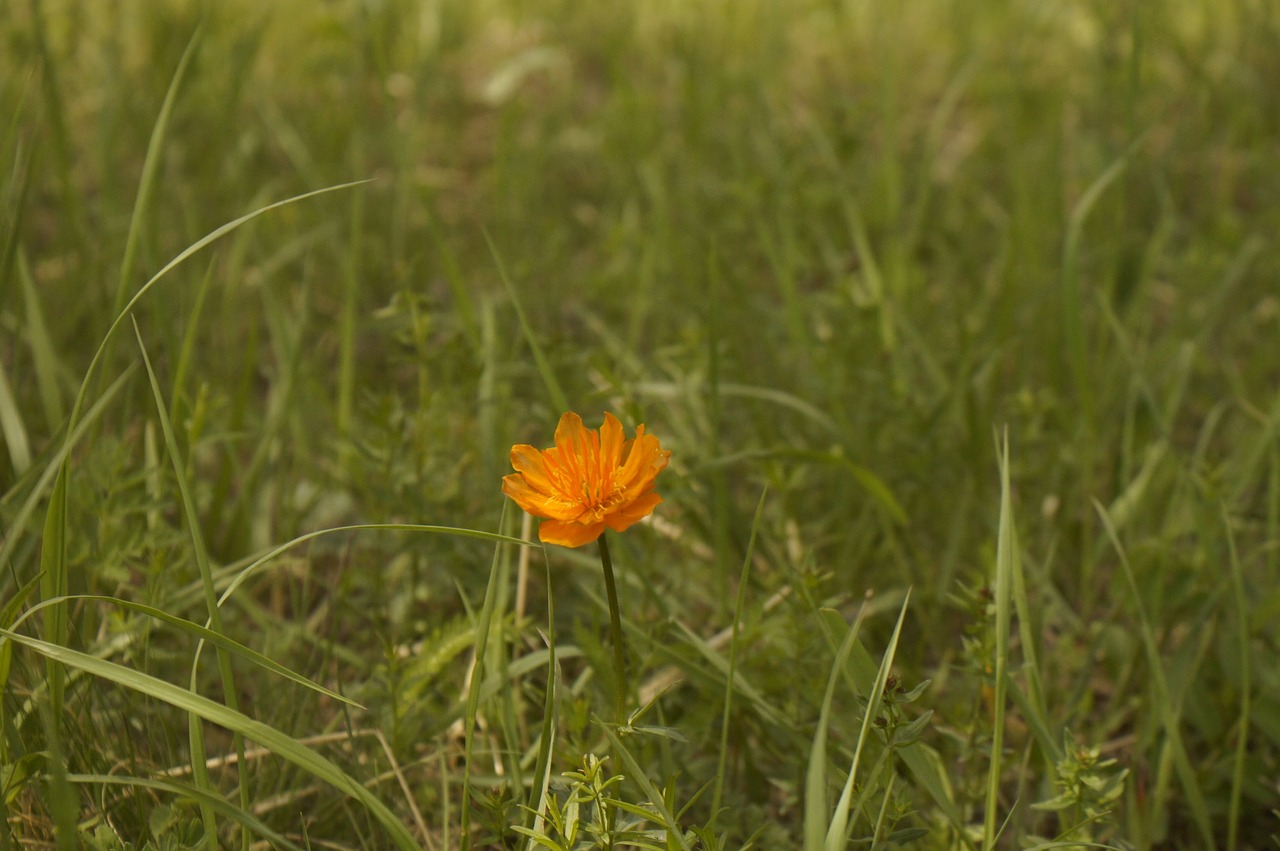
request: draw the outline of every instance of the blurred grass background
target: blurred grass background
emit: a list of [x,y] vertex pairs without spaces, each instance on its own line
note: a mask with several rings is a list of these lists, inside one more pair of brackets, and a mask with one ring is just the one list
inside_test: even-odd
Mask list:
[[[40,521],[81,378],[121,307],[167,262],[222,224],[283,198],[367,177],[371,182],[268,211],[171,271],[132,310],[166,402],[219,588],[256,555],[307,532],[350,523],[424,523],[498,532],[510,444],[548,445],[558,414],[517,317],[517,303],[571,406],[595,426],[603,409],[647,426],[674,453],[656,522],[617,541],[625,602],[643,678],[675,663],[687,679],[645,716],[683,734],[638,745],[646,770],[682,802],[720,777],[726,813],[694,800],[689,824],[713,825],[727,847],[799,848],[807,753],[836,649],[816,626],[826,605],[852,618],[864,593],[876,594],[861,641],[878,659],[907,588],[914,589],[894,664],[907,687],[933,680],[917,703],[935,712],[923,742],[949,783],[945,807],[910,772],[882,791],[919,847],[979,847],[992,722],[993,587],[1001,491],[996,436],[1008,433],[1011,502],[1029,609],[1014,620],[1012,683],[1044,699],[1010,707],[999,801],[1005,848],[1068,832],[1069,817],[1030,807],[1057,796],[1064,772],[1041,734],[1096,746],[1130,773],[1089,836],[1119,847],[1275,848],[1280,706],[1275,621],[1280,609],[1280,288],[1280,11],[1272,0],[1213,2],[663,2],[604,4],[506,1],[15,3],[0,5],[0,474],[5,627],[27,606],[50,539]],[[369,707],[357,716],[256,666],[236,663],[240,709],[298,739],[346,732],[326,751],[406,819],[419,810],[425,848],[459,843],[460,744],[452,734],[491,564],[490,547],[462,538],[367,532],[318,538],[258,572],[224,609],[229,637]],[[50,842],[63,800],[84,842],[186,847],[194,806],[160,792],[61,782],[59,774],[157,776],[191,762],[186,716],[130,689],[74,678],[54,736],[40,659],[5,643],[5,846]],[[134,369],[70,456],[64,591],[129,599],[204,623],[201,572],[136,341],[125,323],[87,384],[88,401]],[[555,775],[602,745],[589,708],[609,695],[598,579],[590,553],[550,552],[567,673]],[[284,762],[260,759],[247,798],[275,830],[357,849],[387,842],[358,805]],[[537,746],[546,663],[487,709],[475,841],[515,848],[512,757]],[[192,675],[192,641],[150,618],[110,604],[71,600],[67,645],[183,685]],[[723,774],[718,763],[724,675],[698,643],[731,624],[751,532],[755,533],[737,661],[756,698],[734,703]],[[539,556],[497,634],[511,664],[542,645],[544,585]],[[833,767],[856,738],[861,711],[850,696],[832,714]],[[235,802],[236,773],[214,774],[213,787]],[[199,672],[201,694],[221,694],[209,662]],[[393,760],[406,784],[377,781]],[[210,756],[232,746],[209,727]]]

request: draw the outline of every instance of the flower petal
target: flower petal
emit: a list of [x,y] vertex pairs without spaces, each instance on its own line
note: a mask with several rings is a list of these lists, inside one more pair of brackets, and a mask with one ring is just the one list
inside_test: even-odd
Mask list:
[[556,494],[546,494],[533,489],[522,474],[514,473],[503,477],[502,491],[527,512],[535,517],[562,520],[574,520],[582,514],[581,506]]
[[568,481],[577,482],[581,480],[581,463],[590,443],[589,434],[580,416],[573,412],[566,412],[560,419],[555,432],[555,450],[548,450],[550,458],[564,469]]
[[605,529],[605,523],[583,524],[572,522],[565,522],[554,520],[544,520],[539,527],[539,537],[542,542],[573,548],[589,543],[598,539]]
[[542,507],[546,500],[546,495],[537,491],[530,487],[522,474],[515,473],[503,476],[502,487],[503,493],[512,499],[525,511],[535,516],[542,517],[547,516]]
[[651,489],[658,474],[667,466],[670,456],[670,451],[661,450],[659,441],[651,435],[645,434],[643,424],[637,427],[637,436],[630,442],[624,463],[618,474],[619,483],[627,489],[629,495],[636,496],[644,493]]
[[605,517],[603,522],[613,531],[622,532],[651,513],[655,507],[663,501],[657,493],[649,493],[631,502],[621,509]]
[[510,462],[515,470],[522,475],[530,487],[539,492],[546,494],[554,493],[554,486],[549,478],[544,454],[533,446],[527,445],[514,445],[510,453]]
[[608,482],[613,473],[619,468],[622,462],[624,448],[626,443],[622,426],[619,420],[611,413],[605,411],[603,423],[599,431],[600,437],[600,478],[602,482]]

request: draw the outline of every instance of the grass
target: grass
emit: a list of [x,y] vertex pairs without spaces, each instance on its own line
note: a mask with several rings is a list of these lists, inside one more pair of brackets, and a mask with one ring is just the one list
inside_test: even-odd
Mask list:
[[[1280,176],[1280,17],[1265,0],[1147,4],[740,2],[601,4],[478,2],[85,4],[34,0],[0,5],[0,784],[6,809],[0,848],[1025,848],[1277,848],[1280,768],[1280,353]],[[654,520],[611,539],[629,671],[617,677],[608,606],[595,549],[543,548],[499,492],[512,443],[546,446],[563,408],[597,425],[604,409],[648,428],[672,454]]]

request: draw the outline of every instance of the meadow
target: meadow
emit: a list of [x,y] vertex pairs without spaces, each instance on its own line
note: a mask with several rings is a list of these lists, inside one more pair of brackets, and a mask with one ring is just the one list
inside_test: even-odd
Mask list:
[[[0,4],[0,783],[5,809],[0,849],[804,849],[1276,849],[1280,832],[1280,13],[1274,0],[985,0],[658,0],[630,3],[506,0],[335,0],[328,2],[14,0]],[[564,411],[597,429],[608,411],[671,451],[652,516],[607,539],[621,615],[615,622],[598,546],[541,545],[535,521],[502,493],[513,444],[547,448]]]

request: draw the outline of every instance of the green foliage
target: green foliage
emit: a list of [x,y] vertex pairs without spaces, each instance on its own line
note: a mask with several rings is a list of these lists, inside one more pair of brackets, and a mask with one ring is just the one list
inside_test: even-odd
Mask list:
[[629,802],[618,797],[624,776],[607,772],[604,760],[593,754],[586,754],[580,769],[563,772],[561,788],[546,799],[545,809],[534,813],[543,829],[516,827],[516,831],[527,837],[538,847],[558,851],[580,851],[584,849],[611,849],[623,847],[637,847],[665,851],[669,848],[664,831],[644,828],[647,823],[660,822],[662,817],[648,805]]
[[[1130,770],[1118,768],[1116,759],[1102,758],[1100,748],[1079,745],[1069,730],[1064,733],[1063,757],[1056,766],[1054,784],[1057,794],[1051,798],[1033,804],[1034,809],[1057,813],[1061,832],[1052,841],[1068,843],[1074,841],[1089,842],[1101,841],[1098,831],[1108,826],[1109,818],[1124,793],[1124,786]],[[1029,837],[1031,842],[1049,841]]]
[[[1110,847],[1248,850],[1276,846],[1275,779],[1280,759],[1280,354],[1280,172],[1280,19],[1264,0],[1178,3],[854,3],[823,0],[593,4],[502,0],[31,2],[0,3],[0,782],[3,848],[389,847],[921,848]],[[610,541],[629,659],[616,677],[605,592],[595,552],[521,547],[498,489],[512,443],[542,443],[566,405],[594,421],[605,408],[656,433],[673,454],[654,519]]]

